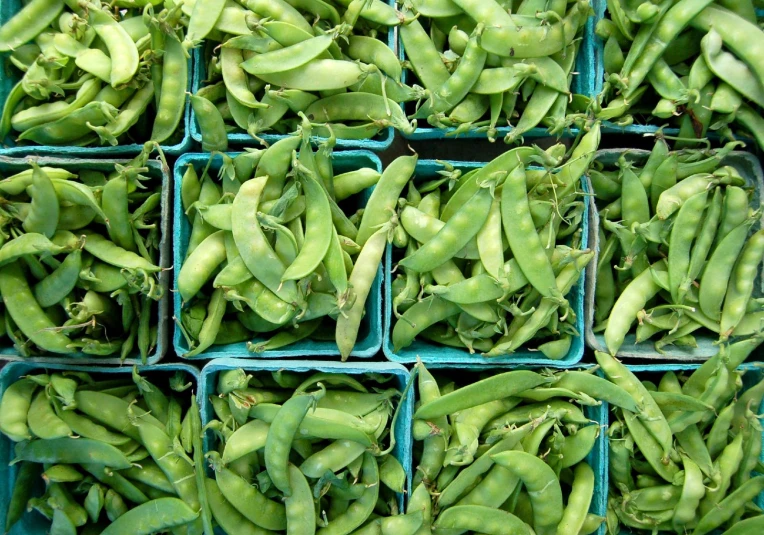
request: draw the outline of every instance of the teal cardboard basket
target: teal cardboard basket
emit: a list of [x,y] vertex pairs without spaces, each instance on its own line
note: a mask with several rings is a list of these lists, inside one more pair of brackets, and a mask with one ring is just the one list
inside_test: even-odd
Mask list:
[[[601,64],[597,59],[596,36],[594,31],[597,18],[593,16],[587,20],[576,60],[575,71],[571,86],[571,92],[591,97],[601,91],[601,82],[597,91],[597,83],[602,76],[596,76],[596,66]],[[442,129],[429,126],[424,118],[419,123],[419,127],[411,134],[402,134],[405,138],[413,140],[436,140],[454,138],[455,128]],[[546,127],[535,127],[522,136],[527,139],[534,139],[551,137]],[[472,130],[455,137],[463,139],[486,139],[486,133]],[[502,126],[497,128],[497,144],[512,130],[512,126]],[[571,138],[578,136],[581,129],[572,127],[565,130],[560,137]],[[402,41],[399,36],[397,43],[399,59],[404,62],[407,58]],[[404,68],[402,82],[407,83],[411,82],[412,73]],[[605,0],[592,0],[592,7],[597,9],[598,3],[605,4]],[[404,104],[404,110],[409,112],[414,111]]]
[[[385,376],[393,376],[392,383],[400,392],[405,393],[405,389],[410,377],[409,371],[401,365],[382,362],[367,362],[347,363],[300,360],[286,362],[270,361],[254,361],[247,359],[225,358],[209,362],[202,370],[201,375],[199,395],[203,427],[216,417],[208,398],[216,393],[218,374],[223,371],[240,368],[251,374],[268,373],[277,371],[300,372],[318,372],[332,374],[348,374],[354,376],[370,373]],[[414,406],[414,389],[410,388],[408,393],[401,399],[399,415],[394,428],[396,441],[392,454],[399,460],[407,474],[407,495],[410,491],[413,470],[412,463],[412,443],[411,428]],[[208,432],[206,438],[206,451],[210,451],[214,444],[212,433]],[[399,496],[399,507],[403,507],[403,496]],[[386,441],[380,445],[383,450],[390,443]]]
[[[584,283],[585,271],[582,272],[578,282],[568,295],[576,315],[576,329],[580,334],[574,338],[567,355],[562,360],[549,360],[539,352],[521,349],[511,354],[498,357],[485,358],[478,353],[471,354],[465,349],[443,346],[419,338],[409,346],[395,353],[391,339],[393,327],[392,294],[393,247],[388,245],[385,258],[385,284],[384,337],[383,350],[385,355],[389,360],[402,363],[414,363],[419,359],[426,364],[430,364],[440,367],[454,367],[529,366],[542,366],[564,368],[573,366],[582,360],[584,349],[583,333],[584,291]],[[438,177],[437,172],[443,168],[442,164],[435,160],[420,160],[416,167],[416,180],[421,181]],[[582,243],[589,243],[589,205],[586,204],[581,226],[582,232]],[[487,163],[446,161],[455,168],[467,171],[471,169],[484,167]],[[586,180],[582,180],[582,185],[585,192],[590,190]]]
[[[656,352],[652,340],[636,344],[635,333],[628,334],[623,344],[617,353],[618,357],[639,359],[695,361],[705,360],[718,352],[718,348],[714,343],[718,338],[705,333],[696,336],[698,347],[694,348],[676,347],[672,346],[663,349],[663,354]],[[596,268],[599,252],[599,217],[596,209],[591,209],[590,217],[589,247],[595,251],[595,259],[587,266],[586,283],[586,326],[585,337],[587,345],[591,348],[603,352],[607,351],[603,333],[593,333],[594,313],[594,301],[597,278]],[[751,207],[758,210],[762,205],[762,191],[764,191],[764,175],[759,160],[752,154],[741,151],[732,151],[720,164],[734,166],[746,180],[746,186],[752,189],[754,193],[751,202]],[[612,166],[622,154],[627,153],[633,162],[644,162],[651,152],[645,150],[623,149],[609,149],[598,151],[596,160]],[[762,264],[760,264],[758,277],[754,289],[754,297],[764,296],[762,284]],[[759,223],[754,226],[754,231],[761,227]]]
[[[361,139],[357,140],[337,138],[336,149],[362,149],[377,152],[382,152],[389,148],[393,141],[395,133],[391,126],[380,131],[377,135],[370,139]],[[193,51],[194,73],[192,90],[194,94],[203,86],[207,76],[207,67],[204,57],[203,47],[199,47]],[[228,134],[229,144],[239,147],[260,147],[261,143],[245,132],[237,131]],[[192,108],[190,112],[191,117],[190,124],[191,137],[197,142],[201,144],[202,136]],[[288,136],[284,135],[266,132],[258,136],[267,144],[271,144]],[[383,39],[394,52],[395,50],[397,32],[394,28],[390,28]],[[314,137],[314,142],[319,143],[327,138]],[[385,0],[391,5],[395,5],[395,0]]]
[[[652,375],[651,380],[659,380],[661,374],[672,370],[677,373],[694,371],[698,368],[699,364],[667,364],[633,365],[626,366],[640,378]],[[758,365],[745,364],[737,369],[747,370],[743,378],[744,390],[746,390],[764,378],[764,370]],[[604,488],[604,497],[606,506],[609,484],[609,472],[608,468],[609,456],[608,438],[605,437],[604,455],[605,463],[605,469],[596,483]],[[643,535],[648,531],[633,530],[622,526],[620,535]],[[757,507],[764,508],[764,492],[762,492],[755,501]],[[609,425],[612,414],[607,410],[605,423]],[[675,532],[657,531],[658,535],[669,535]],[[711,535],[721,535],[724,529],[714,531]],[[757,411],[760,415],[764,411],[764,402]],[[764,450],[760,456],[760,460],[764,463]],[[606,535],[604,531],[597,535]],[[602,371],[597,372],[601,375]]]
[[[96,145],[88,147],[82,147],[66,145],[57,146],[30,144],[16,145],[12,132],[6,139],[0,140],[0,154],[11,156],[38,155],[50,156],[58,155],[72,157],[122,158],[136,155],[143,149],[143,142],[150,139],[138,140],[134,143],[114,146],[106,145]],[[190,104],[186,102],[184,114],[179,125],[180,134],[176,134],[171,140],[172,144],[162,144],[161,148],[167,155],[179,155],[189,150],[191,146],[191,137],[189,127]],[[21,72],[6,61],[9,53],[0,54],[0,59],[3,65],[0,69],[0,105],[4,104],[11,90],[21,78]],[[4,24],[27,3],[20,0],[4,0],[0,5],[0,25]],[[188,91],[191,87],[192,77],[192,63],[189,58],[188,67]]]
[[[608,471],[607,448],[607,439],[606,435],[609,415],[609,409],[607,403],[603,402],[600,406],[583,406],[585,416],[600,427],[600,433],[593,448],[585,460],[592,469],[595,475],[595,484],[593,496],[588,513],[604,517],[607,510],[607,496],[608,488],[607,477]],[[466,385],[499,373],[506,370],[487,373],[483,370],[443,370],[444,366],[434,363],[426,366],[430,370],[435,372],[441,371],[448,377],[452,376],[460,384]],[[593,534],[598,535],[606,535],[606,527],[604,523]],[[529,369],[540,373],[544,368],[519,366],[516,369]],[[592,365],[582,365],[582,367],[589,367]],[[470,377],[469,381],[464,379]],[[418,399],[413,400],[417,403]]]
[[[58,363],[25,362],[8,362],[0,371],[0,397],[13,382],[24,376],[33,373],[46,373],[53,370],[86,372],[95,375],[116,377],[121,376],[130,379],[132,367],[108,368]],[[14,458],[14,443],[4,435],[0,435],[0,525],[5,526],[8,505],[10,501],[18,471],[18,465],[8,465]],[[138,366],[139,372],[150,380],[159,375],[168,376],[178,371],[186,373],[189,381],[193,383],[196,392],[200,376],[199,370],[193,366],[181,363]],[[49,532],[50,522],[37,512],[33,511],[25,514],[7,535],[43,535]],[[41,496],[44,490],[41,478],[39,482],[40,491],[36,496]]]
[[[170,223],[171,197],[169,170],[164,170],[160,163],[154,160],[149,160],[146,165],[149,170],[146,174],[156,180],[161,180],[161,233],[159,265],[164,269],[159,274],[159,284],[164,290],[163,297],[152,307],[157,310],[156,323],[158,327],[157,345],[153,353],[147,358],[147,364],[155,364],[163,358],[168,347],[169,297],[171,245]],[[57,362],[98,365],[142,364],[137,348],[125,361],[120,360],[119,355],[112,357],[101,357],[79,353],[64,355],[51,354],[44,356],[23,357],[12,345],[0,345],[0,360],[22,360],[42,363]],[[114,164],[126,164],[128,160],[106,160],[59,158],[44,156],[34,159],[41,166],[61,167],[76,173],[82,169],[101,171],[108,174],[114,171]],[[28,159],[12,158],[0,155],[0,175],[7,176],[29,168]],[[3,339],[4,344],[11,344],[7,337]]]
[[[321,341],[305,340],[280,349],[256,353],[248,352],[245,343],[222,345],[214,345],[192,359],[204,359],[230,357],[268,358],[339,357],[340,353],[334,341]],[[174,186],[175,192],[173,240],[173,257],[174,273],[173,288],[177,288],[177,276],[185,258],[191,227],[182,209],[180,191],[183,173],[187,164],[192,164],[198,169],[203,168],[209,160],[209,154],[188,153],[176,160],[174,171]],[[369,294],[357,342],[350,356],[361,358],[369,358],[375,356],[381,347],[382,340],[381,317],[381,296],[382,274],[380,267]],[[376,155],[367,151],[355,150],[351,151],[335,152],[332,157],[334,171],[338,174],[364,167],[369,167],[382,172],[382,163]],[[180,356],[189,351],[187,344],[180,330],[176,324],[173,341],[175,352]],[[370,188],[343,202],[358,203],[353,208],[358,208],[366,204],[373,188]],[[210,175],[215,176],[222,163],[222,157],[216,155],[210,168]],[[174,316],[179,319],[182,305],[179,295],[175,291],[174,306]],[[253,338],[254,341],[262,341],[268,338]],[[229,153],[233,157],[241,153]]]

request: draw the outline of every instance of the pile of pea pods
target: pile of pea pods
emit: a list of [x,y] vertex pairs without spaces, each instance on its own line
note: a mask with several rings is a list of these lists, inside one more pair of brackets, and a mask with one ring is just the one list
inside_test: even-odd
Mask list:
[[145,167],[152,148],[149,144],[139,156],[125,165],[116,164],[108,174],[90,169],[40,167],[32,160],[26,169],[0,181],[0,295],[3,301],[3,318],[0,329],[21,356],[47,354],[134,357],[138,352],[144,362],[158,343],[158,304],[166,290],[160,280],[160,248],[162,241],[162,182]]
[[592,11],[588,0],[569,2],[565,0],[526,0],[511,2],[491,0],[414,0],[403,3],[406,20],[398,27],[407,68],[427,90],[427,100],[415,109],[412,118],[425,119],[432,127],[455,128],[455,134],[476,130],[485,133],[490,141],[495,141],[498,127],[512,126],[504,141],[510,143],[522,140],[523,134],[540,125],[548,127],[550,133],[559,135],[580,118],[588,105],[588,98],[571,94],[571,85],[585,25]]
[[[215,479],[206,479],[209,500],[215,519],[227,533],[263,533],[286,532],[290,534],[378,534],[415,535],[423,523],[425,513],[421,510],[402,515],[399,497],[406,489],[406,471],[392,452],[396,443],[395,424],[402,404],[401,392],[387,382],[395,376],[379,374],[350,375],[342,373],[261,372],[250,375],[239,368],[219,372],[215,392],[208,397],[216,418],[205,426],[214,432],[217,443],[206,456],[213,469]],[[258,481],[255,487],[249,481]]]
[[192,385],[187,374],[180,371],[169,377],[165,374],[151,375],[152,381],[133,368],[132,379],[127,373],[100,375],[71,370],[36,370],[7,385],[0,401],[0,432],[15,443],[16,480],[7,507],[5,531],[30,524],[27,512],[48,520],[51,534],[146,535],[159,532],[212,533],[212,523],[203,483],[203,472],[193,468],[204,463],[200,412],[193,395],[187,391]]
[[603,331],[606,348],[614,356],[624,345],[624,340],[635,325],[636,344],[655,338],[654,346],[659,352],[669,346],[693,348],[697,346],[696,336],[713,337],[725,342],[728,338],[760,337],[764,326],[760,300],[752,295],[764,252],[764,231],[759,230],[761,213],[751,207],[755,184],[746,181],[735,167],[724,164],[724,159],[738,144],[732,141],[719,150],[703,151],[687,149],[670,153],[664,138],[659,137],[646,160],[635,160],[626,152],[619,157],[615,168],[597,163],[589,173],[599,212],[599,253],[594,294],[594,332]]
[[[212,345],[248,341],[247,348],[256,353],[277,349],[304,339],[335,340],[343,360],[349,356],[357,340],[367,300],[379,267],[390,231],[395,225],[393,207],[415,168],[417,156],[402,156],[391,163],[382,175],[373,169],[361,168],[334,177],[330,144],[322,144],[316,152],[311,145],[312,124],[305,118],[299,134],[284,138],[264,150],[248,151],[233,159],[225,156],[220,172],[222,190],[204,169],[202,175],[191,165],[182,177],[181,204],[192,225],[184,262],[177,273],[177,295],[183,307],[179,323],[190,349],[183,357],[196,357]],[[351,197],[376,184],[367,205],[348,216],[340,205],[356,208]]]
[[34,0],[29,2],[0,28],[0,51],[9,53],[10,67],[21,72],[22,76],[7,96],[0,121],[0,140],[12,134],[18,143],[30,144],[84,146],[107,144],[112,145],[150,140],[160,143],[176,143],[184,136],[179,126],[185,110],[185,98],[189,77],[187,56],[182,45],[183,33],[179,23],[182,10],[170,0],[164,10],[162,1],[142,2],[120,0],[102,5],[100,1],[50,0]]
[[758,341],[747,340],[722,346],[719,354],[687,374],[672,371],[648,373],[649,367],[638,376],[610,355],[598,351],[595,355],[602,370],[610,381],[628,392],[638,407],[638,411],[625,407],[614,406],[609,429],[609,492],[607,518],[608,533],[618,534],[620,524],[630,529],[703,535],[724,530],[724,535],[750,535],[764,531],[764,513],[754,502],[764,490],[764,479],[760,457],[762,449],[762,430],[759,413],[764,395],[764,383],[760,372],[749,372],[758,382],[748,382],[749,378],[736,368],[757,345]]
[[487,375],[475,381],[446,374],[435,377],[419,362],[418,367],[418,403],[413,422],[413,437],[422,448],[415,447],[413,491],[408,504],[408,512],[423,508],[429,533],[500,533],[550,535],[586,535],[596,532],[605,521],[603,504],[598,505],[595,495],[599,466],[593,464],[600,456],[601,430],[597,420],[604,417],[603,401],[636,412],[637,404],[628,392],[589,371],[562,371],[551,374],[520,370]]
[[[574,337],[578,336],[575,311],[566,298],[594,253],[582,247],[582,223],[588,202],[581,195],[580,180],[594,157],[600,138],[600,125],[596,122],[569,153],[561,143],[543,151],[537,147],[519,147],[506,152],[486,165],[462,174],[454,169],[431,181],[410,183],[407,197],[400,200],[399,226],[393,234],[394,256],[398,262],[398,273],[392,284],[392,307],[396,320],[391,334],[394,351],[407,347],[418,337],[440,344],[459,347],[491,357],[505,355],[529,345],[550,359],[562,359],[567,355]],[[526,170],[526,166],[534,163],[547,166]]]
[[603,56],[605,80],[602,92],[595,101],[593,109],[598,118],[626,126],[633,123],[668,124],[679,127],[679,138],[705,138],[710,131],[734,139],[734,133],[741,129],[755,138],[759,146],[764,146],[764,120],[761,115],[761,108],[764,104],[764,64],[759,56],[764,44],[764,32],[758,24],[753,0],[742,0],[733,2],[706,0],[683,0],[676,2],[663,2],[608,0],[606,17],[598,22],[595,33],[605,42]]
[[[225,136],[230,131],[246,132],[256,139],[263,133],[287,134],[294,131],[301,121],[297,114],[303,111],[314,124],[314,135],[352,139],[372,138],[385,128],[392,126],[404,132],[413,133],[414,125],[408,121],[399,103],[424,98],[423,89],[401,84],[401,64],[388,44],[388,33],[403,20],[403,15],[382,0],[289,0],[241,0],[233,2],[199,0],[185,3],[183,9],[191,15],[187,39],[195,43],[204,37],[206,44],[199,50],[206,69],[204,85],[196,91],[195,116],[203,136],[212,132]],[[192,27],[198,12],[202,19],[203,31]]]

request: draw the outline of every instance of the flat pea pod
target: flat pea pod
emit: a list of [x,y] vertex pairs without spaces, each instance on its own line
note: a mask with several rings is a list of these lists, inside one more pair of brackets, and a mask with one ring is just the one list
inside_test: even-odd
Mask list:
[[441,87],[449,79],[450,74],[440,58],[439,53],[420,22],[415,17],[412,20],[401,25],[399,29],[401,39],[409,60],[415,73],[426,89],[433,91]]
[[764,516],[755,516],[747,519],[738,521],[728,529],[721,535],[746,535],[752,533],[764,531]]
[[492,456],[496,464],[509,470],[521,480],[528,490],[533,508],[533,527],[538,535],[549,535],[554,533],[563,516],[563,506],[562,493],[558,479],[552,468],[536,456],[522,451],[508,451]]
[[450,317],[455,316],[461,311],[460,307],[456,304],[434,295],[421,300],[410,307],[396,323],[393,329],[392,340],[395,352],[412,344],[419,333],[431,326]]
[[636,317],[638,312],[644,308],[648,301],[662,289],[655,282],[651,271],[666,272],[666,261],[660,260],[633,279],[617,299],[610,313],[605,333],[605,339],[608,350],[612,355],[616,354],[623,343],[624,339]]
[[266,468],[273,484],[288,498],[292,494],[289,480],[288,467],[288,457],[295,434],[310,407],[323,396],[323,392],[317,394],[309,395],[305,394],[293,397],[286,401],[282,406],[275,420],[271,425],[265,444],[265,460]]
[[351,86],[361,80],[364,74],[363,68],[355,62],[331,59],[317,59],[290,70],[278,73],[262,74],[258,77],[272,86],[305,91],[327,91],[341,89]]
[[720,324],[720,333],[722,340],[728,339],[745,314],[746,308],[752,294],[754,283],[764,252],[764,230],[759,230],[750,237],[741,252],[730,277],[729,288],[725,297]]
[[17,325],[24,335],[37,345],[42,350],[57,353],[73,353],[72,340],[60,332],[36,301],[22,270],[18,263],[14,262],[0,268],[0,290],[7,312]]
[[7,52],[15,49],[34,38],[39,34],[57,18],[63,9],[65,4],[64,0],[35,0],[27,4],[0,28],[0,52]]
[[202,150],[211,152],[215,151],[224,152],[228,149],[228,139],[224,121],[222,116],[216,106],[208,100],[202,97],[191,95],[190,100],[198,124],[202,135]]
[[329,35],[320,35],[283,48],[262,54],[258,54],[241,63],[241,68],[251,74],[257,76],[264,74],[283,72],[300,67],[311,61],[328,49],[333,42],[333,37]]
[[31,204],[29,212],[23,222],[24,229],[29,232],[42,234],[49,238],[55,233],[58,224],[59,214],[59,201],[52,183],[47,174],[36,163],[32,162],[33,173],[32,178],[32,184],[28,190],[31,198]]
[[281,280],[295,280],[304,278],[314,271],[326,255],[332,238],[332,218],[330,205],[326,192],[313,174],[305,172],[299,175],[305,194],[306,200],[305,227],[306,225],[305,243],[294,260],[284,272]]
[[375,38],[357,35],[351,35],[348,40],[347,54],[351,59],[358,60],[364,63],[376,65],[385,74],[391,77],[395,80],[400,80],[402,71],[400,62],[393,51],[384,43],[380,40]]
[[593,398],[606,401],[610,404],[632,412],[639,412],[637,401],[626,390],[615,384],[590,373],[572,370],[563,372],[553,386],[570,390],[577,393],[583,393]]
[[89,419],[73,411],[60,411],[59,416],[67,425],[73,433],[83,437],[101,441],[113,445],[118,446],[126,444],[130,439],[129,437],[112,432],[101,426],[93,422]]
[[287,526],[286,514],[284,505],[273,500],[269,500],[256,488],[252,486],[245,480],[227,468],[216,471],[216,478],[220,491],[226,499],[237,511],[254,524],[268,530],[285,530]]
[[0,249],[0,266],[9,264],[26,255],[42,255],[47,254],[54,255],[63,252],[64,248],[51,241],[43,235],[38,233],[26,233],[4,243]]
[[288,465],[289,474],[288,474],[292,495],[285,499],[285,504],[287,523],[287,529],[288,533],[296,535],[311,535],[315,533],[316,529],[316,523],[315,508],[313,502],[313,495],[312,490],[301,470],[292,464]]
[[183,501],[177,498],[168,497],[153,500],[137,506],[127,511],[114,521],[103,531],[101,535],[146,535],[189,524],[198,517],[198,513],[194,511]]
[[10,384],[5,390],[0,405],[0,431],[13,441],[17,442],[32,439],[27,423],[27,417],[31,403],[33,394],[37,386],[34,382],[28,379],[20,379]]
[[[634,441],[651,467],[660,477],[669,482],[673,482],[673,478],[679,471],[677,465],[663,454],[661,445],[648,430],[641,420],[631,413],[625,412],[623,414],[625,422]],[[663,458],[667,461],[664,465]]]
[[502,223],[511,249],[523,273],[537,291],[543,296],[549,297],[556,288],[555,276],[549,259],[542,245],[531,216],[528,201],[524,166],[518,165],[507,177],[503,186],[501,199]]
[[27,508],[27,504],[31,496],[34,485],[38,480],[42,468],[39,464],[31,462],[21,462],[17,475],[13,485],[13,491],[9,500],[6,518],[5,528],[6,534],[20,520],[25,513]]
[[205,478],[205,484],[212,514],[216,521],[225,532],[231,535],[266,535],[265,531],[245,518],[241,513],[226,500],[214,479]]
[[701,310],[706,316],[716,321],[721,320],[722,305],[729,286],[728,282],[735,267],[736,261],[740,253],[744,248],[750,227],[750,223],[743,223],[728,233],[719,243],[711,255],[705,269],[703,278],[701,277],[698,297]]
[[472,407],[514,395],[519,393],[542,385],[550,381],[535,372],[524,370],[517,370],[498,374],[464,387],[442,396],[420,407],[415,413],[414,418],[429,420],[454,413]]
[[365,304],[378,271],[386,243],[387,228],[382,227],[366,241],[356,261],[348,283],[354,290],[356,298],[349,310],[339,316],[335,333],[335,338],[341,354],[343,362],[348,358],[356,341],[365,309]]
[[185,51],[180,41],[173,36],[168,36],[165,40],[164,53],[162,57],[162,74],[157,111],[150,140],[160,143],[164,142],[172,136],[180,123],[185,107],[185,93],[188,83],[188,62]]
[[456,530],[490,534],[510,533],[518,535],[530,534],[530,530],[524,522],[514,515],[500,509],[478,505],[457,505],[444,510],[438,516],[433,525],[434,530]]
[[90,254],[108,264],[125,269],[141,269],[150,273],[161,271],[162,268],[156,265],[135,253],[124,249],[115,244],[101,235],[90,230],[84,230],[80,233],[85,237],[85,242],[84,249]]
[[30,406],[28,417],[29,428],[33,435],[41,439],[47,440],[70,436],[72,432],[68,425],[60,418],[56,414],[45,390],[43,389],[36,394]]
[[89,9],[90,23],[109,51],[112,65],[111,64],[110,84],[115,87],[125,84],[131,80],[138,70],[139,60],[138,50],[132,39],[122,26],[106,12],[99,9]]
[[89,439],[64,437],[48,440],[36,440],[26,443],[16,451],[16,459],[20,461],[28,461],[41,463],[64,464],[77,464],[98,463],[116,469],[126,469],[130,467],[131,463],[120,450],[113,446]]
[[215,27],[218,20],[222,15],[227,3],[226,0],[211,0],[209,1],[197,0],[194,5],[189,21],[183,44],[185,48],[189,49],[198,45]]
[[557,529],[557,535],[578,535],[583,527],[593,497],[595,481],[595,475],[591,467],[586,462],[579,462],[574,469],[574,477],[571,492],[561,520]]
[[61,301],[70,294],[78,281],[81,268],[81,250],[77,249],[68,255],[60,265],[49,275],[44,279],[35,284],[33,290],[35,298],[41,307],[46,308],[52,306]]
[[431,271],[452,258],[476,235],[487,219],[492,201],[490,190],[486,188],[480,188],[446,223],[434,237],[422,245],[416,252],[400,261],[399,264],[420,273]]
[[697,235],[704,215],[708,197],[707,192],[703,191],[692,196],[683,203],[674,220],[670,236],[667,263],[669,279],[669,286],[674,303],[681,304],[692,281],[689,279],[690,257],[693,238]]

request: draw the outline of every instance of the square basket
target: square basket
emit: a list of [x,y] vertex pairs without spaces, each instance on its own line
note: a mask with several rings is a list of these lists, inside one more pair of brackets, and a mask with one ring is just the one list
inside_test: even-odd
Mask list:
[[[322,341],[304,340],[280,349],[270,350],[255,354],[248,351],[245,343],[212,346],[192,359],[204,359],[230,357],[271,358],[277,359],[288,358],[334,357],[341,355],[335,341]],[[186,255],[191,226],[183,211],[180,192],[183,173],[186,166],[191,163],[198,169],[203,168],[209,160],[209,155],[189,153],[184,155],[176,161],[174,171],[175,193],[173,241],[174,288],[177,288],[177,277]],[[376,355],[382,345],[381,311],[381,298],[382,272],[380,266],[369,294],[357,342],[351,354],[352,357],[370,358]],[[331,158],[336,173],[342,173],[363,167],[369,167],[381,172],[382,164],[376,155],[367,151],[336,151]],[[180,356],[189,351],[187,344],[180,330],[176,324],[173,339],[174,351]],[[343,202],[357,202],[356,209],[366,204],[373,188],[370,188]],[[174,308],[174,316],[179,319],[182,305],[179,294],[175,291]],[[215,156],[210,167],[210,174],[216,173],[222,163],[221,156]],[[266,339],[257,337],[253,341],[262,341]],[[233,158],[240,153],[228,153]]]

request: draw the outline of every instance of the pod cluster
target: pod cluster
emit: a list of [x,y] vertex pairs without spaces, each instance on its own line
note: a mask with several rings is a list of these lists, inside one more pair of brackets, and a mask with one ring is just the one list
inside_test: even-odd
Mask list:
[[504,372],[471,382],[446,374],[433,376],[423,365],[418,364],[418,407],[414,415],[413,434],[418,446],[415,450],[413,491],[408,504],[408,513],[423,508],[427,533],[452,532],[570,535],[595,533],[605,520],[598,508],[595,492],[596,467],[591,461],[599,455],[600,429],[597,420],[603,400],[636,410],[636,405],[627,392],[590,372],[572,371],[546,375],[526,370]]
[[[301,134],[284,138],[267,149],[247,152],[233,159],[226,157],[220,171],[222,190],[205,170],[187,169],[181,185],[181,203],[192,224],[187,243],[179,244],[185,251],[177,278],[178,298],[182,300],[180,323],[189,348],[183,357],[197,356],[214,344],[227,344],[249,340],[247,348],[256,353],[277,349],[304,339],[334,339],[344,360],[355,346],[365,309],[384,252],[393,217],[392,207],[415,168],[416,156],[400,157],[381,174],[367,167],[334,176],[330,144],[324,144],[315,152],[310,143],[311,125],[307,121],[302,125]],[[377,182],[377,187],[365,207],[347,215],[342,205],[350,208],[358,193]],[[266,340],[251,342],[253,335]]]
[[[723,529],[725,535],[759,534],[764,526],[764,514],[752,503],[764,489],[764,478],[761,474],[762,428],[758,414],[764,395],[764,381],[754,382],[736,368],[755,347],[749,340],[723,347],[721,352],[690,373],[644,371],[637,375],[608,354],[597,352],[596,358],[607,378],[628,392],[639,407],[637,411],[623,407],[614,407],[609,425],[609,489],[607,523],[609,533],[619,533],[619,526],[637,530],[684,533],[703,535]],[[760,373],[748,372],[759,379]]]
[[614,121],[623,127],[633,123],[670,124],[679,128],[678,138],[704,138],[711,133],[732,139],[738,128],[749,133],[761,147],[764,142],[764,122],[761,116],[761,108],[764,104],[764,67],[759,52],[764,45],[764,33],[758,23],[754,1],[737,2],[689,1],[656,3],[613,0],[607,2],[607,11],[596,27],[596,34],[604,41],[603,57],[605,76],[603,89],[593,103],[593,110],[598,119]]
[[560,135],[570,126],[582,119],[589,102],[585,96],[571,94],[572,83],[585,25],[592,11],[588,0],[569,2],[561,0],[547,1],[527,0],[510,5],[492,0],[478,2],[462,1],[414,0],[403,7],[404,17],[414,19],[402,23],[398,30],[408,73],[427,90],[426,100],[411,107],[412,118],[423,120],[435,128],[454,128],[456,135],[474,130],[486,133],[489,140],[494,141],[500,127],[512,126],[504,139],[508,144],[521,140],[523,134],[538,126],[547,127],[551,135]]
[[[544,151],[536,147],[521,147],[508,151],[491,162],[462,174],[460,170],[448,169],[431,181],[416,181],[409,184],[407,197],[400,199],[399,227],[393,232],[394,257],[398,264],[398,273],[392,284],[392,309],[396,319],[392,332],[393,351],[397,351],[410,345],[418,337],[440,344],[459,347],[491,357],[505,355],[528,345],[539,349],[548,359],[562,359],[568,354],[573,337],[577,335],[575,307],[566,298],[595,253],[583,248],[582,222],[585,218],[587,202],[580,194],[580,179],[592,160],[599,141],[599,126],[595,124],[566,159],[563,145],[555,145]],[[526,169],[533,164],[547,166]]]
[[203,464],[200,412],[189,390],[191,378],[182,372],[152,376],[153,382],[133,368],[132,380],[125,374],[92,374],[81,371],[53,371],[33,370],[7,386],[0,401],[0,432],[16,444],[14,462],[17,475],[12,494],[8,499],[5,531],[29,521],[24,515],[30,510],[50,521],[50,534],[100,533],[108,535],[149,534],[184,528],[187,533],[202,533],[211,522],[205,496],[197,486],[204,481],[202,472],[193,469]]
[[[221,151],[227,145],[227,132],[246,132],[257,140],[262,133],[288,134],[300,124],[302,113],[312,122],[315,135],[348,139],[367,139],[392,126],[406,133],[412,133],[414,129],[398,103],[421,99],[424,94],[422,88],[405,86],[401,81],[402,66],[387,42],[392,38],[393,27],[401,23],[403,16],[387,3],[379,0],[344,0],[291,2],[251,0],[227,3],[221,0],[214,2],[198,2],[192,11],[188,2],[190,18],[188,40],[206,37],[192,30],[199,17],[208,32],[205,45],[201,51],[201,60],[206,70],[206,80],[191,99],[204,143]],[[208,10],[208,4],[215,4],[217,19]]]
[[171,144],[178,143],[184,134],[179,126],[184,115],[189,75],[189,62],[182,44],[184,34],[180,22],[181,10],[169,6],[163,9],[160,2],[116,1],[114,10],[95,2],[35,0],[26,5],[0,28],[0,51],[9,53],[10,68],[21,73],[21,78],[6,97],[0,122],[0,137],[4,142],[10,134],[18,143],[48,145],[90,146],[123,144],[135,140]]
[[670,152],[664,140],[659,139],[646,160],[631,158],[628,152],[621,154],[617,161],[597,164],[590,174],[599,213],[599,254],[596,272],[594,299],[594,331],[604,331],[604,344],[614,356],[625,345],[653,340],[657,352],[669,346],[694,348],[700,336],[721,341],[761,335],[763,317],[758,298],[754,297],[754,285],[764,253],[764,231],[760,230],[759,194],[755,182],[743,178],[735,165],[724,165],[728,161],[744,167],[745,159],[733,160],[735,153],[728,155],[738,145],[733,141],[721,149],[707,152],[688,150]]
[[216,393],[208,397],[216,418],[207,425],[215,432],[216,444],[207,455],[216,479],[206,479],[209,499],[215,519],[227,533],[287,532],[303,534],[316,533],[325,535],[345,533],[413,535],[423,525],[424,511],[402,514],[400,497],[407,487],[407,477],[400,460],[394,454],[397,415],[404,405],[390,375],[350,375],[338,373],[261,372],[251,376],[239,368],[218,372]]
[[157,344],[160,318],[157,303],[166,292],[166,282],[160,281],[160,250],[162,242],[162,183],[156,166],[145,167],[152,147],[148,145],[141,154],[126,165],[117,164],[109,174],[96,170],[111,167],[97,165],[89,169],[68,165],[64,168],[40,166],[33,162],[18,168],[23,170],[0,181],[1,209],[0,292],[3,302],[3,321],[0,328],[21,356],[49,353],[94,356],[141,357],[144,363]]

